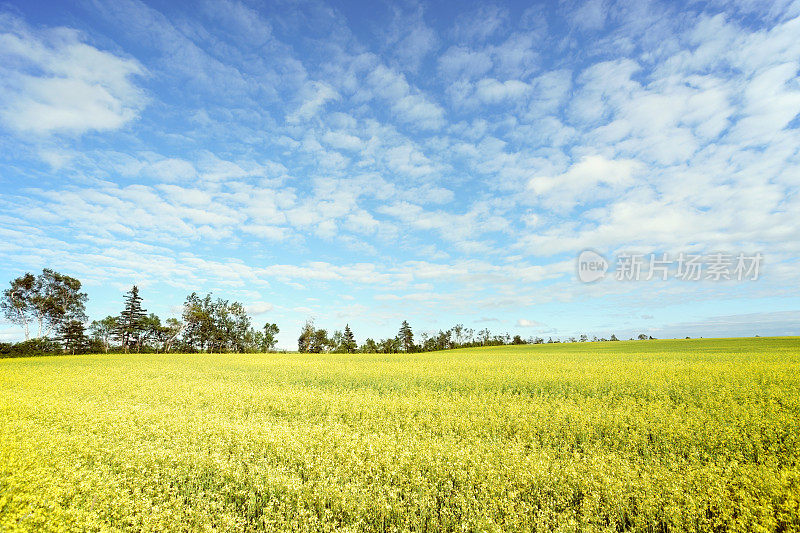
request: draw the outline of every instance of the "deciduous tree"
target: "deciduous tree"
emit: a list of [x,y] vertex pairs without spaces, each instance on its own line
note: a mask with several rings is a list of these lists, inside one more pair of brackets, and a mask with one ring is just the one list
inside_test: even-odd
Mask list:
[[75,278],[45,268],[40,275],[34,276],[28,273],[12,281],[11,287],[3,292],[0,307],[7,319],[23,328],[27,341],[30,337],[30,326],[35,323],[39,325],[37,338],[46,337],[67,322],[74,320],[82,321],[86,320],[85,307],[87,296],[81,289],[81,282]]
[[263,328],[263,346],[262,350],[266,352],[272,351],[275,347],[277,343],[277,335],[280,331],[279,327],[274,323],[266,323]]
[[110,347],[112,338],[113,338],[118,327],[117,322],[119,318],[112,316],[108,316],[99,321],[96,320],[91,323],[89,328],[93,339],[94,339],[102,345],[104,352],[107,353]]

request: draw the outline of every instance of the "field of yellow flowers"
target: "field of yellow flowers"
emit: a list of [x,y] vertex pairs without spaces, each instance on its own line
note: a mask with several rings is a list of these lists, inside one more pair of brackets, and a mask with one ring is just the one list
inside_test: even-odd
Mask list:
[[411,355],[297,355],[92,355],[0,360],[0,531],[800,531],[800,338],[743,339],[612,342],[484,348]]

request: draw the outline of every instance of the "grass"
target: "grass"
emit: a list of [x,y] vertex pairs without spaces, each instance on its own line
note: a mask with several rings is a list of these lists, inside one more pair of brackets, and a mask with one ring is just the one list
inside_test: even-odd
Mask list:
[[411,355],[94,355],[0,360],[0,531],[800,531],[800,337],[595,343],[484,348]]

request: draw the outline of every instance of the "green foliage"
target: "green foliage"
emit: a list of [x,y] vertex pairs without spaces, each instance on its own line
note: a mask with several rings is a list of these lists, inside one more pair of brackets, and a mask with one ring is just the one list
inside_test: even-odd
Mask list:
[[89,327],[91,339],[98,347],[102,347],[103,352],[108,352],[112,341],[118,329],[118,318],[113,316],[108,316],[103,319],[98,321],[96,320],[91,323]]
[[315,331],[314,324],[313,320],[309,319],[305,323],[298,338],[298,351],[301,353],[307,353],[311,352],[312,340]]
[[143,336],[147,328],[147,319],[146,310],[142,308],[142,297],[140,296],[138,287],[135,285],[124,295],[124,308],[116,322],[116,336],[121,342],[122,346],[125,351],[132,348],[140,350]]
[[28,357],[50,355],[54,355],[62,353],[62,345],[57,341],[46,337],[44,338],[36,338],[17,343],[0,343],[0,358],[19,357]]
[[0,308],[7,319],[23,328],[27,341],[31,335],[30,326],[34,323],[38,323],[38,333],[36,337],[46,337],[70,321],[82,321],[86,319],[85,310],[86,294],[80,291],[81,281],[46,268],[37,276],[28,273],[10,282],[10,288],[5,290],[0,301]]
[[378,346],[376,342],[371,338],[367,338],[365,342],[361,347],[360,351],[364,353],[378,353]]
[[411,328],[408,322],[404,320],[402,323],[398,333],[397,339],[402,350],[407,353],[413,351],[414,346],[413,333]]
[[78,320],[69,320],[61,325],[59,329],[59,339],[63,346],[64,352],[72,354],[83,353],[88,347],[88,339],[85,333],[85,327],[82,321]]
[[799,531],[800,527],[800,344],[799,338],[747,339],[551,344],[481,348],[424,354],[268,355],[140,355],[134,358],[102,355],[0,361],[0,530],[7,531],[609,531]]
[[345,329],[343,335],[342,348],[345,353],[354,353],[357,349],[357,344],[354,335],[349,327],[349,324],[346,324]]
[[280,330],[276,323],[266,323],[263,328],[263,341],[261,347],[262,347],[261,352],[268,352],[273,351],[277,343],[277,339],[276,337]]
[[250,353],[263,350],[266,343],[266,334],[274,330],[271,341],[274,346],[274,334],[277,334],[277,327],[273,323],[274,328],[265,328],[264,332],[257,332],[252,328],[250,319],[241,303],[220,299],[213,300],[210,293],[202,298],[193,293],[185,300],[183,314],[183,324],[173,323],[170,327],[170,331],[183,331],[183,344],[193,350],[215,352],[229,352]]

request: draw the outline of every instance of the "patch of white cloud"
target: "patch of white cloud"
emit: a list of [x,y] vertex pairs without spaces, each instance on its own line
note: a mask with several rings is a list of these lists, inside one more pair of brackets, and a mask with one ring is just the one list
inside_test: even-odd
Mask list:
[[16,132],[44,135],[55,133],[81,134],[90,131],[105,131],[117,129],[137,118],[147,101],[144,91],[136,84],[136,79],[148,73],[138,61],[99,49],[86,42],[85,36],[73,29],[63,27],[42,29],[34,29],[22,21],[9,15],[0,15],[0,120]]
[[287,122],[292,123],[296,123],[310,119],[316,115],[328,102],[339,100],[340,96],[334,88],[324,82],[314,81],[307,84],[301,92],[302,102],[298,108],[287,116]]

